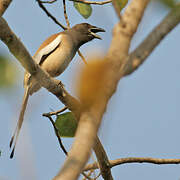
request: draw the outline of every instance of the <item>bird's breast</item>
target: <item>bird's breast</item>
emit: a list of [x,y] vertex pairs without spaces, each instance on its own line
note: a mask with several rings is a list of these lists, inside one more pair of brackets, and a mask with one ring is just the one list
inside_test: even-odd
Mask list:
[[54,77],[58,76],[62,73],[64,72],[64,71],[67,67],[73,58],[76,52],[75,48],[73,48],[73,46],[68,45],[69,47],[66,46],[66,44],[60,44],[60,46],[51,54],[45,60],[41,66],[42,68],[50,74],[50,76]]

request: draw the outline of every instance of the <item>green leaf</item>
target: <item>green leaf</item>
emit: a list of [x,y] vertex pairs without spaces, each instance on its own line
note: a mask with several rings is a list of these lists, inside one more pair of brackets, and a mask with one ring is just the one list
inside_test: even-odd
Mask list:
[[12,86],[15,81],[17,73],[16,70],[16,68],[13,63],[8,60],[5,56],[0,55],[0,88],[4,87],[8,87]]
[[65,113],[64,113],[60,115],[58,115],[56,119],[55,124],[58,130],[59,135],[62,137],[74,137],[75,135],[75,134],[77,127],[77,122],[73,114],[71,113],[73,112],[67,112]]
[[121,11],[124,7],[125,7],[128,2],[128,0],[114,0],[114,4],[115,2]]
[[74,6],[76,9],[85,19],[89,18],[92,12],[92,8],[91,5],[77,2],[74,2]]

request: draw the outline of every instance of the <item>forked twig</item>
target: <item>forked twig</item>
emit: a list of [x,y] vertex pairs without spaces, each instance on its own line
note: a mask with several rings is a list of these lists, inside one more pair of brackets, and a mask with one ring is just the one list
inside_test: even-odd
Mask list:
[[66,2],[67,1],[63,0],[63,5],[64,11],[64,15],[66,22],[68,28],[70,28],[70,22],[69,22],[66,10]]

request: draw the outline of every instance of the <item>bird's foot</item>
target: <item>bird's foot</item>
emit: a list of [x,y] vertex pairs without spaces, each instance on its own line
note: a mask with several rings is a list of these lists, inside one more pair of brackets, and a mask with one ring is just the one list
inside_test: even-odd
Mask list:
[[64,88],[65,87],[63,83],[59,80],[56,79],[56,84],[62,88]]

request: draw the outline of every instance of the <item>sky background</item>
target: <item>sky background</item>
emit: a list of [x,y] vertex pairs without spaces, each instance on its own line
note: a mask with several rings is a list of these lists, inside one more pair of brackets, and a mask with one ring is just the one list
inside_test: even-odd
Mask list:
[[[125,157],[143,157],[166,158],[180,158],[180,133],[179,129],[180,125],[180,85],[179,81],[180,73],[179,49],[180,31],[180,26],[177,26],[161,43],[138,70],[131,75],[121,80],[118,87],[117,91],[110,101],[101,126],[99,133],[100,138],[108,155],[109,159],[115,159]],[[10,89],[0,89],[0,111],[1,115],[0,136],[0,149],[2,152],[0,159],[0,180],[48,180],[53,178],[57,174],[65,159],[63,152],[59,149],[59,145],[51,124],[48,119],[42,117],[42,113],[60,109],[63,105],[51,94],[44,89],[35,94],[30,98],[24,122],[18,142],[14,159],[9,159],[9,142],[18,119],[23,93],[23,74],[24,70],[15,58],[11,56],[6,46],[0,41],[0,53],[8,56],[9,60],[16,65],[15,71],[18,71],[17,83]],[[41,43],[49,36],[63,30],[51,21],[39,7],[35,0],[14,0],[4,15],[11,28],[21,40],[32,55],[33,55]],[[101,34],[103,40],[94,40],[80,48],[86,58],[96,53],[105,55],[109,47],[111,40],[112,27],[118,22],[117,18],[111,5],[97,6],[93,6],[93,12],[91,17],[87,20],[83,19],[73,7],[72,2],[67,2],[67,11],[71,25],[79,23],[86,22],[106,29],[106,33]],[[144,180],[160,179],[167,180],[180,180],[180,165],[157,165],[156,164],[126,164],[112,168],[112,172],[114,179],[119,180],[133,180],[131,179]],[[169,12],[168,8],[156,2],[151,2],[145,13],[144,17],[132,42],[131,49],[132,51],[164,17]],[[78,67],[84,64],[77,54],[73,61],[65,72],[59,78],[64,83],[67,90],[73,95],[75,95],[75,80],[78,79]],[[61,0],[51,5],[47,5],[52,14],[57,17],[59,21],[65,24]],[[67,138],[63,138],[63,142],[68,151],[70,147],[73,139]]]

